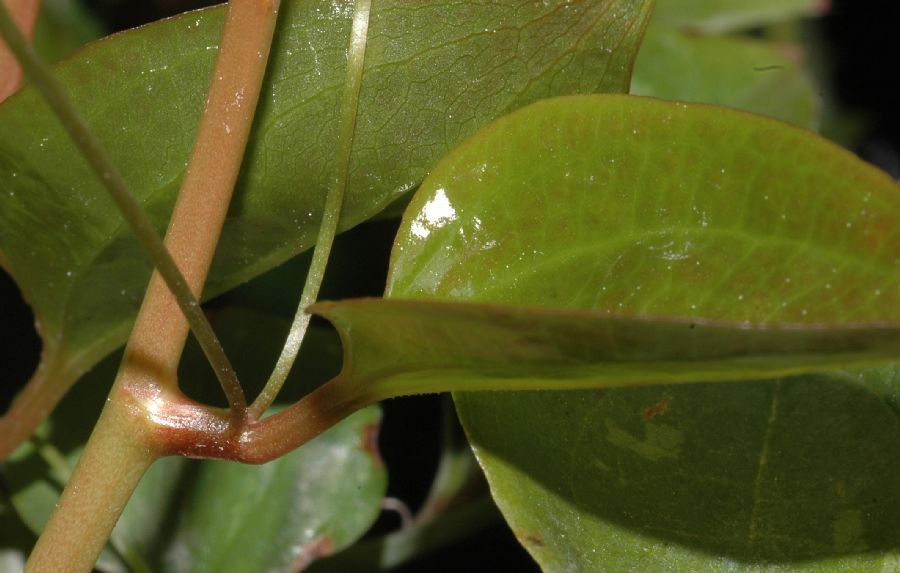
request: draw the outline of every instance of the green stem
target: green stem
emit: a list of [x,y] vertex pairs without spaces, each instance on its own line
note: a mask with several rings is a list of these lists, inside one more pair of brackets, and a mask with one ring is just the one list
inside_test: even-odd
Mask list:
[[[232,437],[239,433],[245,422],[246,408],[243,392],[193,294],[202,290],[240,165],[261,86],[277,14],[278,0],[231,0],[215,75],[189,168],[172,217],[166,241],[185,270],[184,276],[100,146],[47,70],[33,56],[23,66],[33,77],[78,143],[126,214],[136,220],[138,237],[147,241],[164,263],[153,277],[136,321],[114,387],[82,457],[28,563],[27,571],[90,571],[139,480],[151,463],[171,448],[162,418],[185,405],[204,414],[222,417],[219,427],[193,427],[203,435],[215,433]],[[178,306],[189,321],[199,319],[206,328],[206,342],[215,341],[214,365],[231,404],[230,419],[213,408],[191,402],[178,390],[175,375],[187,331]],[[236,93],[246,98],[244,105],[233,103]],[[195,420],[174,414],[182,425]],[[173,272],[177,280],[173,288],[170,278]],[[23,48],[13,39],[13,49]],[[195,330],[202,345],[205,339]]]
[[244,412],[246,401],[236,374],[200,306],[198,301],[154,226],[102,145],[85,123],[64,90],[47,66],[42,62],[17,28],[3,2],[0,2],[0,34],[34,85],[57,115],[62,124],[99,178],[137,237],[141,245],[171,291],[214,370],[233,410]]
[[67,374],[56,360],[56,355],[45,346],[42,353],[42,362],[6,412],[0,419],[0,460],[4,460],[22,443],[29,438],[69,388]]
[[283,386],[297,356],[311,318],[305,309],[316,301],[323,279],[328,260],[337,230],[347,184],[358,109],[359,92],[361,87],[365,56],[371,0],[356,0],[348,57],[347,78],[342,103],[342,112],[338,140],[336,165],[325,203],[323,215],[314,249],[311,265],[304,285],[296,313],[284,346],[270,377],[259,395],[248,410],[248,419],[253,420],[259,419],[272,403]]
[[57,509],[38,541],[26,566],[25,573],[41,573],[55,571],[90,571],[110,535],[121,512],[147,468],[159,457],[159,452],[134,436],[145,432],[139,425],[142,421],[134,416],[126,402],[120,401],[113,407],[105,408],[71,479],[58,502]]

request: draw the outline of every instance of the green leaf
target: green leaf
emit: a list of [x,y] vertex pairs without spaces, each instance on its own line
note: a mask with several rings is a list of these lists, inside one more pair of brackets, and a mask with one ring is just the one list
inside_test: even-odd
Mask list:
[[713,106],[680,104],[639,97],[610,95],[560,98],[540,102],[495,122],[455,150],[434,170],[409,207],[396,241],[387,293],[394,298],[435,294],[474,301],[595,310],[656,317],[701,317],[712,320],[812,324],[894,321],[893,309],[900,298],[900,247],[898,185],[882,172],[813,133],[762,117]]
[[[105,571],[240,571],[281,570],[329,554],[355,542],[377,518],[386,486],[386,472],[375,445],[380,419],[380,409],[374,406],[358,412],[308,444],[275,461],[259,466],[168,458],[156,462],[141,481],[112,534],[111,547],[105,551],[97,568]],[[75,387],[40,430],[40,441],[24,444],[9,460],[4,471],[13,491],[13,501],[18,512],[34,531],[39,532],[50,516],[69,468],[73,468],[104,400],[118,360],[106,360],[88,376],[90,382]],[[286,319],[247,310],[227,310],[216,316],[215,324],[239,371],[256,372],[260,380],[251,379],[251,384],[261,385],[266,375],[258,364],[269,363],[289,325]],[[302,385],[295,374],[288,387],[296,393],[317,385],[336,371],[341,357],[335,337],[312,330],[299,357],[311,367],[304,369]],[[198,348],[190,347],[180,370],[180,377],[189,383],[192,394],[205,399],[204,391],[215,390],[215,379]]]
[[[370,19],[366,61],[342,229],[373,216],[417,184],[437,159],[487,121],[543,97],[559,94],[627,89],[631,65],[651,8],[651,0],[594,0],[561,6],[529,3],[510,13],[510,5],[482,0],[454,3],[379,2]],[[82,373],[123,341],[149,277],[148,263],[95,178],[36,94],[27,90],[0,106],[0,261],[9,270],[33,306],[44,342],[44,366],[34,385],[46,384],[45,393],[60,394]],[[209,296],[239,284],[309,247],[315,236],[331,171],[352,7],[351,1],[328,4],[299,0],[283,3],[261,104],[240,181],[205,295]],[[217,8],[184,15],[97,42],[57,67],[57,74],[161,229],[168,217],[189,154],[215,55],[225,9]]]
[[44,61],[54,62],[68,56],[84,45],[103,36],[103,26],[91,12],[85,8],[80,0],[44,0],[41,5],[36,22],[32,44]]
[[688,318],[666,318],[593,311],[414,300],[361,299],[316,304],[309,310],[332,321],[342,335],[345,351],[344,369],[337,382],[366,403],[399,396],[442,391],[583,389],[649,384],[745,380],[831,370],[841,367],[891,363],[900,357],[900,326],[885,323],[834,325],[720,323]]
[[631,94],[652,96],[677,101],[718,104],[775,117],[804,127],[817,128],[819,121],[820,102],[810,76],[803,63],[803,54],[799,46],[785,45],[743,37],[707,37],[693,35],[672,26],[657,23],[649,26],[636,62],[631,87]]
[[[687,317],[768,324],[831,325],[897,320],[900,297],[900,187],[886,175],[812,133],[765,118],[712,106],[679,104],[638,97],[596,96],[550,99],[496,121],[445,158],[414,196],[395,245],[388,291],[391,297],[437,298],[618,313],[638,317]],[[561,393],[456,393],[459,413],[500,508],[523,543],[547,571],[637,570],[646,571],[832,570],[879,571],[896,567],[900,545],[900,484],[896,479],[900,437],[894,366],[875,370],[721,385],[702,384]]]
[[748,571],[871,572],[894,571],[900,563],[900,487],[896,478],[900,456],[900,417],[882,399],[852,379],[863,374],[845,372],[771,382],[632,388],[607,392],[527,393],[510,400],[500,395],[457,394],[457,405],[499,505],[520,540],[546,571],[688,571],[703,572]]
[[688,28],[710,33],[717,33],[763,25],[799,17],[819,15],[827,10],[830,3],[826,0],[656,0],[656,16],[658,20],[676,24]]

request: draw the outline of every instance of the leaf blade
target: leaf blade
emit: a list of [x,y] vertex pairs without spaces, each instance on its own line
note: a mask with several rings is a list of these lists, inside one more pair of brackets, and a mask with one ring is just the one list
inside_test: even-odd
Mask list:
[[654,23],[649,26],[636,63],[630,93],[678,101],[723,105],[769,116],[812,129],[818,127],[821,104],[809,71],[803,66],[805,55],[799,46],[734,36],[714,37],[695,36],[665,23]]
[[819,0],[661,0],[657,4],[657,16],[660,20],[709,33],[718,33],[749,28],[800,17],[818,15],[827,10],[829,3]]
[[[522,396],[516,407],[498,397],[457,395],[459,410],[488,476],[496,501],[520,540],[547,572],[638,568],[645,571],[740,571],[752,568],[772,573],[852,570],[873,573],[891,569],[898,559],[896,486],[897,416],[882,400],[854,382],[858,372],[766,382],[650,387],[548,395],[540,392]],[[516,434],[505,431],[516,416],[527,416],[534,429]],[[549,458],[540,454],[552,447],[561,454]],[[769,451],[769,460],[760,473],[762,452]],[[864,446],[853,436],[872,435]],[[775,426],[768,425],[771,412],[776,412]],[[779,386],[783,397],[772,407]],[[563,480],[553,472],[571,475]]]
[[461,391],[564,390],[643,385],[752,380],[890,363],[900,359],[900,326],[890,324],[824,325],[724,323],[688,318],[658,318],[595,312],[424,300],[361,299],[318,303],[309,310],[335,324],[345,348],[344,371],[337,377],[366,403],[399,396],[429,392]]
[[[809,132],[756,116],[700,105],[675,104],[634,97],[594,96],[544,102],[495,122],[445,160],[413,199],[395,248],[388,293],[393,297],[448,299],[659,316],[691,316],[739,321],[812,324],[895,319],[900,238],[893,228],[900,211],[898,185],[878,171]],[[896,366],[879,369],[739,384],[666,386],[562,393],[456,393],[457,407],[499,506],[524,545],[547,571],[620,569],[726,571],[752,567],[772,571],[859,569],[872,572],[897,562],[897,492],[896,475],[898,416],[891,388],[896,385]],[[751,519],[758,499],[763,513]],[[862,451],[860,436],[872,437]]]

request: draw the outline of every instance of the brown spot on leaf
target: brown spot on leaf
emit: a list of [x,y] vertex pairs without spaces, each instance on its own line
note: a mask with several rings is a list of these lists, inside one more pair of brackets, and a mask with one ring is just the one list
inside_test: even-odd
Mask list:
[[302,571],[315,561],[324,557],[331,555],[334,551],[332,540],[327,535],[314,540],[304,547],[302,549],[300,553],[291,563],[288,570],[295,573]]
[[380,454],[378,443],[378,439],[380,427],[379,423],[376,422],[365,425],[362,429],[362,434],[361,449],[372,457],[379,466],[384,464]]
[[846,484],[844,480],[838,480],[835,484],[835,492],[840,499],[846,497]]
[[668,410],[671,400],[671,396],[665,396],[657,402],[643,411],[642,416],[645,421],[651,421],[656,417],[663,414]]
[[539,536],[534,534],[526,534],[523,538],[524,542],[528,544],[537,547],[543,547],[544,543],[543,539]]

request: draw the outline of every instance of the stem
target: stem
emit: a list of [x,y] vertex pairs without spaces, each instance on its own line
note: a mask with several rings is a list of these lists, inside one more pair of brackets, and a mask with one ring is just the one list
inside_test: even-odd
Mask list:
[[146,430],[135,426],[136,418],[119,402],[114,402],[115,406],[105,409],[68,485],[60,498],[58,507],[66,510],[56,512],[40,537],[26,566],[26,572],[40,573],[54,571],[90,571],[110,534],[120,514],[145,471],[159,455],[155,449],[134,437]]
[[315,563],[310,569],[311,573],[337,573],[387,571],[440,548],[449,546],[501,522],[501,516],[489,495],[450,510],[431,521],[420,523],[385,536],[362,541],[334,556]]
[[165,444],[165,454],[208,459],[222,459],[253,464],[266,463],[294,450],[324,432],[349,415],[368,404],[360,401],[338,380],[333,380],[315,390],[288,408],[272,416],[247,423],[238,434],[232,430],[223,413],[210,408],[196,405],[185,398],[178,404],[171,402],[154,417],[156,436],[153,442]]
[[[177,259],[190,262],[184,273],[192,288],[199,294],[208,274],[240,169],[261,88],[277,16],[278,3],[266,0],[232,0],[222,35],[220,49],[206,106],[198,131],[196,142],[166,236],[166,244]],[[147,353],[164,362],[161,366],[168,373],[164,378],[174,390],[177,384],[175,374],[187,334],[187,325],[178,315],[177,303],[156,273],[151,280],[128,350]],[[242,424],[246,415],[246,403],[243,392],[230,366],[209,360],[215,369],[226,368],[227,380],[220,379],[231,407],[235,427]]]
[[462,435],[462,430],[457,419],[452,399],[449,394],[442,394],[442,451],[437,470],[427,497],[414,518],[415,523],[422,525],[431,522],[453,505],[458,502],[461,495],[476,477],[481,477],[468,443]]
[[[22,33],[24,37],[30,40],[33,34],[38,12],[40,7],[40,0],[0,0],[0,4],[4,3],[10,12],[17,27]],[[22,72],[14,55],[4,46],[0,43],[0,103],[19,89],[22,78]]]
[[45,348],[38,368],[10,406],[6,413],[0,418],[0,460],[4,460],[33,433],[63,396],[70,386],[60,379],[66,375],[60,371],[61,367],[56,360],[45,361],[44,359],[53,354],[47,352]]
[[364,65],[371,0],[356,0],[348,57],[347,78],[342,103],[342,114],[339,130],[337,159],[333,176],[326,198],[324,209],[309,271],[300,298],[299,304],[284,346],[272,373],[260,394],[249,408],[248,417],[252,420],[258,420],[272,403],[281,389],[296,359],[311,318],[305,309],[316,301],[323,279],[328,260],[337,230],[347,183],[358,110],[358,103]]
[[381,502],[381,510],[396,513],[400,519],[401,523],[400,529],[405,529],[414,525],[414,517],[408,506],[401,499],[394,497],[384,497]]
[[[187,334],[184,318],[201,318],[212,340],[216,340],[192,293],[202,291],[240,165],[259,94],[277,14],[277,0],[231,0],[210,94],[185,182],[169,226],[167,242],[186,271],[184,279],[161,241],[155,254],[168,259],[171,267],[158,266],[159,274],[154,273],[109,398],[82,457],[27,565],[27,571],[90,571],[136,485],[151,462],[171,449],[160,429],[166,416],[186,405],[199,416],[179,420],[183,425],[217,415],[222,424],[207,425],[197,430],[209,434],[233,436],[243,427],[246,411],[243,393],[217,340],[213,365],[230,401],[230,419],[206,406],[192,403],[177,389],[176,370]],[[50,88],[44,95],[62,106],[54,106],[77,141],[92,162],[96,160],[106,183],[115,182],[114,197],[125,196],[124,207],[133,206],[131,214],[148,221],[97,143],[47,71],[36,60],[23,67],[33,67]],[[174,289],[166,273],[173,270],[178,278]],[[141,229],[148,232],[159,241],[152,225]]]
[[5,6],[0,1],[0,34],[31,80],[53,110],[103,184],[133,230],[143,248],[171,291],[220,381],[233,408],[243,410],[245,401],[233,369],[191,289],[149,218],[99,141],[88,128],[62,87],[49,70],[41,61],[14,24]]

